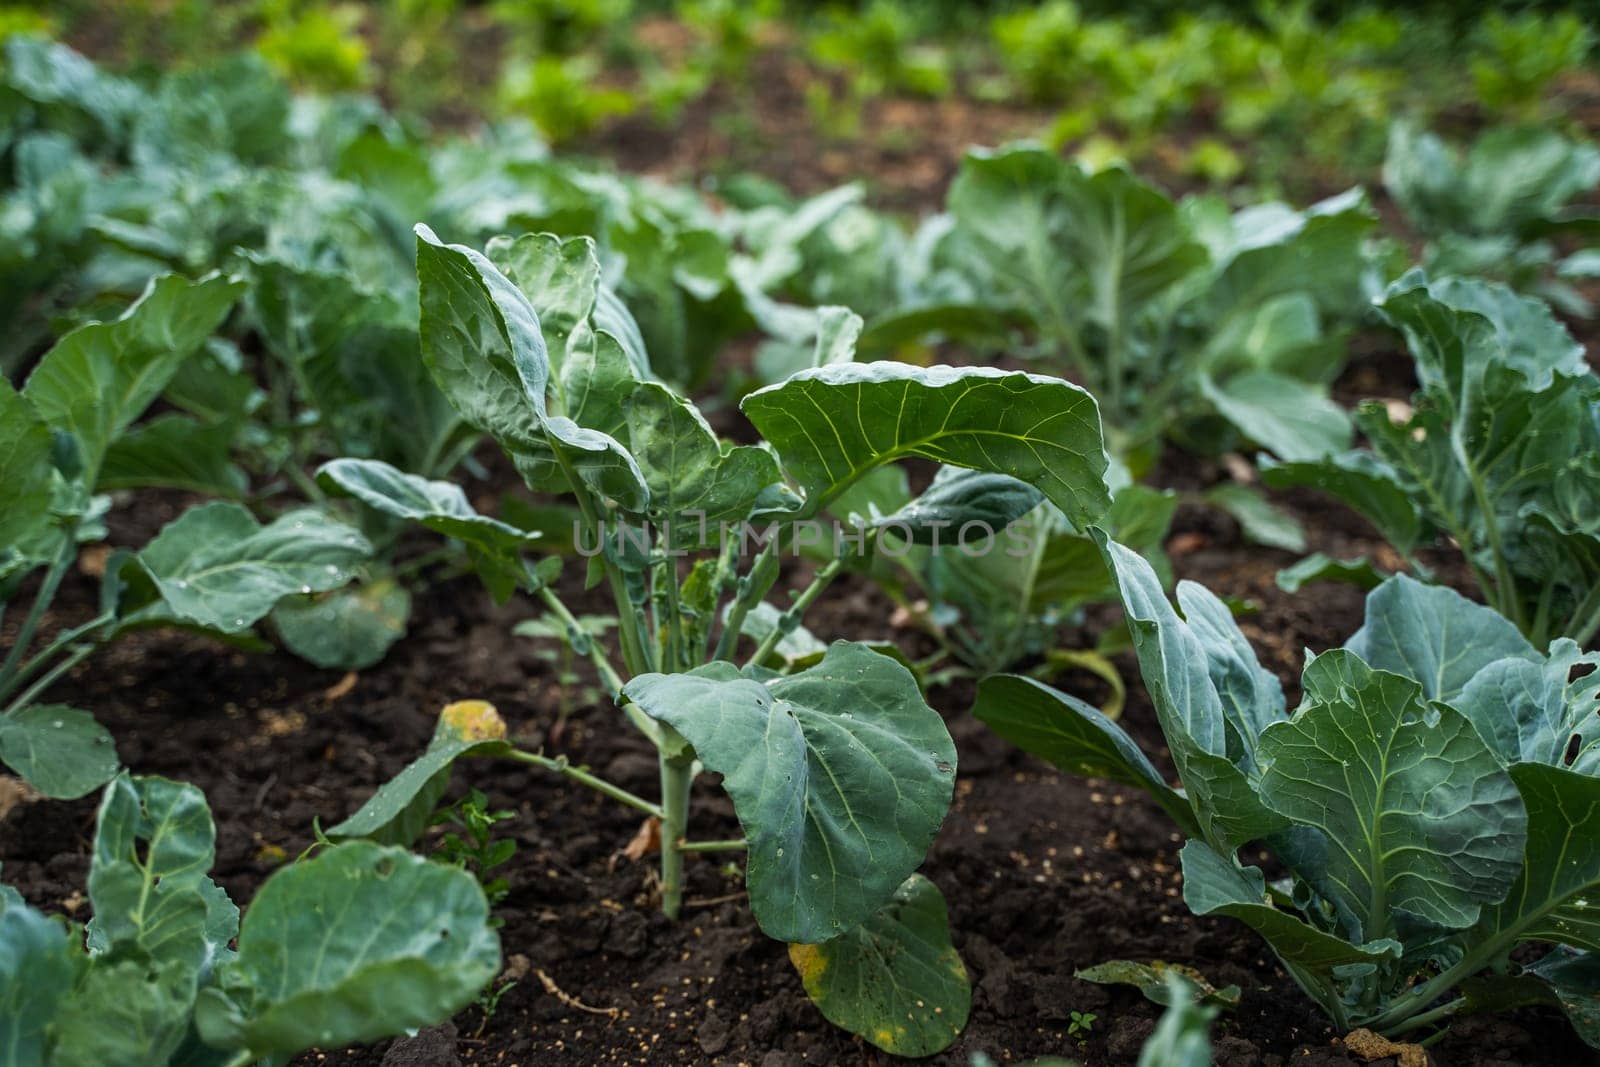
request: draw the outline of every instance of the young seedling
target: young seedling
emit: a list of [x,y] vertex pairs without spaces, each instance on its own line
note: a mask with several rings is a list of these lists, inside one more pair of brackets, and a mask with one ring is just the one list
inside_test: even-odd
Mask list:
[[[946,1046],[965,1022],[970,995],[936,887],[913,876],[952,800],[956,755],[949,734],[906,667],[878,648],[857,642],[795,643],[801,619],[853,557],[871,556],[881,532],[863,527],[830,527],[817,520],[848,489],[883,465],[912,457],[1007,474],[1035,488],[1075,521],[1086,525],[1106,508],[1105,457],[1093,398],[1066,382],[1022,373],[834,362],[750,395],[741,408],[764,440],[736,447],[718,439],[694,404],[648,376],[649,364],[626,310],[602,283],[591,243],[537,235],[491,241],[487,257],[417,229],[424,360],[465,420],[498,440],[532,489],[564,495],[583,516],[577,540],[593,581],[609,589],[619,625],[620,667],[564,603],[554,583],[561,560],[523,558],[535,535],[473,511],[460,489],[368,461],[336,460],[318,473],[324,487],[464,541],[495,596],[523,590],[563,623],[573,648],[590,660],[625,719],[658,750],[660,793],[641,797],[556,755],[513,746],[493,708],[472,701],[446,709],[428,752],[331,834],[413,840],[460,757],[497,755],[567,777],[660,821],[661,909],[674,919],[684,911],[685,861],[698,854],[743,851],[751,909],[764,932],[794,945],[794,960],[824,1013],[890,1051],[922,1055]],[[693,789],[703,770],[718,773],[744,833],[734,840],[698,840],[689,832]],[[770,603],[782,554],[804,540],[831,542],[836,551],[789,604]],[[866,1000],[833,995],[847,981],[880,990]]]
[[466,796],[438,812],[432,820],[435,825],[448,824],[456,827],[460,832],[446,832],[435,848],[434,857],[441,862],[470,871],[478,880],[491,906],[499,904],[510,894],[510,882],[503,877],[492,876],[491,872],[507,863],[518,851],[515,839],[495,839],[495,828],[498,824],[515,819],[516,813],[507,810],[489,811],[487,798],[480,790],[472,789]]

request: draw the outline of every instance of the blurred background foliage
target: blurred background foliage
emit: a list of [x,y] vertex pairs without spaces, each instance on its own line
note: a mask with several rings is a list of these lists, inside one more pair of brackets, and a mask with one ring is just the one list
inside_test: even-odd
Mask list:
[[[1437,2],[1379,4],[1110,2],[1061,0],[1027,3],[888,0],[783,4],[770,0],[299,0],[37,0],[0,5],[0,34],[51,31],[100,63],[136,77],[203,62],[248,45],[301,90],[373,93],[394,109],[449,127],[488,117],[526,116],[554,144],[620,155],[637,168],[693,172],[763,170],[806,187],[806,167],[794,164],[794,152],[948,156],[953,161],[967,141],[1032,136],[1098,164],[1123,158],[1179,187],[1225,187],[1248,181],[1254,193],[1305,197],[1375,176],[1391,122],[1401,119],[1463,135],[1495,122],[1537,123],[1576,133],[1594,127],[1600,103],[1593,22],[1568,5]],[[840,173],[876,173],[872,165],[839,166]]]

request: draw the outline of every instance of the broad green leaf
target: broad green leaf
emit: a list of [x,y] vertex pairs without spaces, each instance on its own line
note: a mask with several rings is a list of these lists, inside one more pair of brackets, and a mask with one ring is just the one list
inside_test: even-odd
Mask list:
[[259,1056],[286,1056],[310,1047],[333,1048],[372,1041],[440,1022],[467,1005],[499,972],[500,950],[482,890],[469,872],[428,862],[397,848],[359,842],[337,846],[274,873],[257,893],[239,930],[237,957],[219,968],[217,986],[203,991],[195,1009],[200,1036],[210,1045],[249,1050]]
[[[1569,767],[1576,772],[1593,774],[1600,769],[1600,739],[1592,728],[1600,685],[1600,675],[1593,670],[1600,656],[1585,653],[1569,639],[1557,639],[1543,663],[1512,657],[1493,662],[1475,674],[1451,703],[1474,724],[1485,740],[1506,763],[1526,762]],[[1575,678],[1579,667],[1589,670]]]
[[1292,515],[1276,507],[1261,493],[1253,487],[1233,482],[1218,484],[1205,493],[1205,500],[1226,512],[1237,521],[1246,540],[1269,547],[1295,553],[1303,552],[1306,547],[1304,530]]
[[1491,410],[1506,400],[1497,386],[1506,376],[1495,371],[1514,373],[1521,388],[1537,392],[1549,387],[1554,376],[1573,377],[1586,373],[1583,350],[1544,303],[1514,293],[1503,286],[1476,279],[1446,278],[1431,282],[1416,270],[1393,283],[1377,307],[1387,320],[1404,334],[1423,386],[1441,389],[1459,409],[1458,425],[1480,411]]
[[182,364],[163,393],[163,400],[209,424],[231,423],[237,428],[266,401],[266,395],[257,385],[237,347],[221,338],[213,337],[198,353]]
[[[1213,676],[1240,677],[1240,637],[1217,641],[1215,620],[1202,629],[1185,622],[1174,612],[1152,568],[1140,556],[1092,530],[1118,586],[1143,675],[1174,760],[1205,839],[1224,849],[1267,836],[1287,825],[1284,817],[1264,806],[1246,772],[1252,764],[1250,740],[1259,732],[1263,708],[1221,698]],[[1210,596],[1198,590],[1191,595],[1197,603]],[[1259,677],[1250,677],[1252,690]]]
[[788,952],[810,998],[829,1021],[895,1056],[917,1057],[933,1055],[949,1046],[967,1023],[971,1001],[970,979],[951,939],[945,903],[936,885],[914,873],[896,890],[892,899],[868,919],[836,938],[817,944],[791,944]]
[[[1208,312],[1222,326],[1210,343],[1213,360],[1247,356],[1252,366],[1281,368],[1284,347],[1304,347],[1320,330],[1316,312],[1341,314],[1364,302],[1363,281],[1369,266],[1363,246],[1378,221],[1361,188],[1352,188],[1298,211],[1276,202],[1251,204],[1228,217],[1226,243],[1212,252],[1225,265],[1204,296]],[[1270,330],[1274,336],[1250,336],[1232,353],[1219,345],[1244,320],[1257,330]],[[1330,367],[1321,373],[1326,378],[1336,371]]]
[[1134,986],[1151,1002],[1165,1006],[1173,1004],[1175,991],[1182,990],[1201,1003],[1236,1009],[1242,993],[1238,986],[1232,985],[1217,989],[1197,970],[1187,965],[1158,960],[1145,963],[1129,960],[1113,960],[1075,971],[1074,978],[1099,984],[1119,984]]
[[291,98],[287,82],[273,74],[260,55],[248,50],[199,67],[186,68],[166,76],[152,103],[141,111],[134,133],[134,157],[152,171],[168,165],[179,169],[226,165],[216,161],[218,156],[260,165],[288,158],[291,146],[289,124]]
[[[926,539],[939,535],[940,550],[924,556],[917,575],[941,614],[955,614],[955,619],[944,622],[946,634],[969,664],[985,674],[1008,669],[1030,655],[1054,656],[1060,627],[1088,605],[1116,599],[1116,589],[1094,542],[1069,524],[1054,505],[1044,502],[1020,519],[997,528],[1000,533],[990,540],[987,527],[940,529],[927,524]],[[1176,493],[1127,484],[1119,489],[1099,525],[1151,560],[1163,584],[1170,582],[1170,569],[1162,550],[1177,503]]]
[[1254,750],[1261,733],[1269,726],[1285,718],[1285,701],[1281,685],[1273,673],[1260,665],[1253,649],[1240,631],[1229,606],[1197,583],[1184,581],[1177,585],[1177,600],[1188,627],[1201,641],[1206,653],[1207,668],[1228,722],[1243,735],[1247,749]]
[[85,324],[62,338],[41,360],[24,386],[24,394],[50,428],[73,434],[86,485],[97,486],[102,462],[113,441],[158,397],[181,363],[194,353],[221,324],[244,286],[214,274],[196,283],[168,274],[152,281],[138,300],[116,321]]
[[88,137],[101,137],[113,142],[125,136],[126,129],[145,97],[134,83],[97,68],[95,64],[65,44],[42,36],[15,34],[4,42],[3,78],[5,86],[43,111],[45,121],[53,127],[58,124]]
[[1309,925],[1296,916],[1272,906],[1267,900],[1264,877],[1258,867],[1241,868],[1199,840],[1190,840],[1181,851],[1184,902],[1198,915],[1225,915],[1239,920],[1260,934],[1284,962],[1325,974],[1336,967],[1374,963],[1399,957],[1400,945],[1389,939],[1360,947]]
[[631,513],[642,513],[648,502],[648,491],[633,459],[615,438],[549,412],[550,359],[535,310],[520,290],[481,255],[462,246],[442,244],[425,226],[419,226],[417,248],[423,356],[436,382],[468,424],[492,435],[511,456],[532,485],[558,484],[568,469],[589,491]]
[[611,290],[604,285],[594,243],[589,237],[559,238],[549,234],[525,234],[515,238],[495,237],[488,242],[485,255],[514,283],[536,310],[540,329],[548,347],[558,411],[582,426],[623,440],[626,429],[624,404],[637,385],[652,375],[637,323]]
[[1558,947],[1527,968],[1524,973],[1535,976],[1546,985],[1578,1035],[1593,1048],[1600,1049],[1600,959],[1593,951],[1577,952],[1562,947]]
[[1472,602],[1447,587],[1424,585],[1405,575],[1394,575],[1367,597],[1363,626],[1347,641],[1346,648],[1374,668],[1417,680],[1426,699],[1452,703],[1471,679],[1490,663],[1508,656],[1536,662],[1540,656],[1509,621],[1491,609]]
[[1174,974],[1169,972],[1166,977],[1167,989],[1165,1002],[1170,1005],[1159,1021],[1155,1030],[1141,1048],[1137,1067],[1210,1067],[1213,1062],[1209,1028],[1216,1014],[1217,1008],[1196,1006],[1185,984]]
[[349,586],[320,597],[290,597],[280,601],[272,613],[272,622],[287,649],[318,667],[361,671],[379,662],[394,643],[405,636],[411,605],[411,593],[390,577],[374,581]]
[[1012,675],[994,675],[981,680],[972,714],[1009,742],[1063,770],[1086,777],[1101,778],[1142,789],[1155,799],[1188,836],[1200,833],[1195,814],[1187,798],[1167,785],[1161,774],[1122,728],[1087,703],[1029,678]]
[[873,914],[921,862],[951,803],[957,754],[942,720],[923,700],[915,679],[904,666],[862,645],[840,642],[817,665],[787,676],[761,678],[719,661],[683,674],[647,674],[632,678],[623,691],[634,703],[687,738],[706,769],[719,773],[750,843],[746,877],[755,918],[769,936],[789,942],[816,943],[836,936]]
[[1408,554],[1418,545],[1423,533],[1422,518],[1415,503],[1410,499],[1397,472],[1369,452],[1351,452],[1326,457],[1316,462],[1279,463],[1266,456],[1257,458],[1263,483],[1273,488],[1305,486],[1319,489],[1335,497],[1365,516],[1398,551]]
[[625,404],[630,448],[650,492],[650,510],[669,535],[669,545],[686,547],[717,542],[720,525],[745,520],[763,491],[782,479],[772,450],[758,445],[731,446],[720,442],[696,406],[664,386],[647,382],[637,387]]
[[540,328],[549,349],[552,369],[560,375],[573,334],[585,328],[594,311],[601,282],[601,268],[592,237],[561,238],[554,235],[529,233],[513,238],[503,236],[492,238],[485,247],[485,255],[524,295],[537,311]]
[[1036,487],[1079,526],[1095,521],[1111,503],[1104,483],[1107,465],[1095,402],[1085,391],[1064,381],[989,368],[915,368],[899,363],[837,364],[804,373],[746,396],[740,407],[778,452],[786,468],[806,493],[808,507],[815,512],[874,467],[915,456],[962,467],[1008,474]]
[[119,759],[111,735],[87,712],[64,705],[28,705],[0,719],[0,761],[44,795],[57,799],[74,799],[85,795],[106,783],[117,771]]
[[1513,941],[1552,941],[1590,950],[1600,950],[1600,779],[1556,766],[1524,762],[1509,769],[1527,811],[1526,857],[1524,866],[1502,901],[1484,912],[1484,934]]
[[436,804],[447,789],[454,761],[463,757],[504,755],[512,749],[506,740],[506,727],[495,708],[486,702],[469,700],[450,704],[443,709],[427,751],[382,787],[355,813],[326,832],[333,839],[367,838],[386,844],[411,845],[425,829]]
[[247,509],[237,504],[219,502],[194,507],[166,526],[136,557],[140,568],[173,616],[228,634],[240,633],[270,612],[285,596],[329,591],[345,584],[371,553],[371,546],[358,531],[312,508],[287,513],[261,527]]
[[215,859],[215,828],[203,792],[193,786],[155,777],[131,777],[123,773],[108,785],[100,807],[88,884],[94,916],[87,929],[90,949],[98,955],[134,945],[156,964],[177,963],[194,976],[223,955],[238,926],[238,910],[207,875]]
[[1321,552],[1311,554],[1296,563],[1277,572],[1275,582],[1285,593],[1295,594],[1306,585],[1318,581],[1330,581],[1348,584],[1369,591],[1382,583],[1386,576],[1364,557],[1345,560],[1334,559]]
[[522,552],[540,544],[541,532],[524,530],[510,524],[479,514],[471,505],[462,489],[452,482],[431,480],[402,472],[379,460],[338,459],[323,465],[317,472],[317,481],[326,491],[354,498],[380,512],[420,524],[436,532],[468,544],[484,554],[510,565]]
[[1202,383],[1203,394],[1242,435],[1287,462],[1313,462],[1330,453],[1339,452],[1349,447],[1352,429],[1345,411],[1328,397],[1324,388],[1271,371],[1253,371],[1228,377],[1219,383],[1205,378]]
[[224,422],[206,426],[185,415],[167,414],[129,431],[112,443],[105,456],[98,487],[105,490],[153,487],[178,489],[203,495],[238,498],[248,491],[248,476],[229,456],[238,428]]
[[1445,928],[1464,928],[1476,922],[1482,906],[1500,900],[1519,872],[1528,822],[1515,785],[1469,722],[1449,706],[1425,703],[1421,687],[1410,678],[1371,668],[1350,650],[1332,650],[1308,662],[1304,672],[1305,699],[1291,720],[1268,726],[1259,740],[1260,794],[1270,807],[1295,821],[1299,834],[1288,858],[1298,874],[1339,907],[1367,940],[1391,935],[1399,911]]
[[947,466],[939,469],[928,489],[908,504],[872,523],[877,528],[906,536],[912,543],[925,545],[954,543],[968,523],[978,524],[973,529],[999,532],[1034,509],[1043,498],[1038,489],[1007,474]]
[[50,431],[28,402],[0,375],[0,550],[28,545],[46,533],[49,528],[52,473]]
[[446,469],[456,457],[463,435],[459,417],[433,382],[421,360],[414,308],[404,292],[395,292],[376,284],[361,268],[314,264],[276,252],[246,254],[253,280],[246,302],[269,355],[287,366],[295,404],[316,412],[318,429],[336,454],[380,456],[430,475]]
[[[758,382],[769,384],[783,380],[802,370],[854,361],[863,326],[862,318],[847,307],[821,306],[814,309],[814,313],[804,330],[796,330],[791,337],[775,336],[762,343],[757,349],[753,360]],[[762,324],[766,332],[775,332],[773,328]]]
[[324,420],[341,420],[347,413],[331,409],[336,404],[358,405],[366,399],[358,394],[340,367],[341,351],[348,348],[366,349],[368,336],[400,323],[404,315],[403,302],[396,296],[367,289],[353,273],[338,266],[318,267],[288,256],[250,252],[244,255],[253,281],[246,297],[247,310],[269,353],[295,372],[297,399],[316,408]]
[[1578,195],[1591,191],[1600,180],[1600,152],[1590,145],[1571,141],[1554,130],[1529,126],[1495,126],[1484,133],[1463,157],[1449,148],[1435,135],[1399,122],[1391,130],[1382,174],[1385,186],[1411,220],[1431,235],[1459,231],[1474,233],[1517,232],[1556,215],[1559,208]]
[[146,1067],[153,1064],[167,1064],[188,1036],[196,988],[196,972],[184,962],[173,960],[155,963],[130,959],[113,962],[96,962],[60,1007],[52,1028],[56,1037],[50,1060],[51,1064],[93,1064],[102,1067]]
[[48,1047],[48,1032],[57,1012],[78,980],[82,967],[82,955],[71,946],[68,929],[18,900],[7,903],[8,894],[0,892],[0,1061],[11,1067],[46,1067]]
[[1114,168],[1091,175],[1040,147],[1024,145],[969,152],[949,193],[948,206],[964,238],[981,258],[1002,301],[1022,307],[1046,330],[1060,330],[1063,321],[1117,330],[1125,314],[1152,301],[1207,262],[1207,250],[1189,237],[1171,200],[1125,171]]

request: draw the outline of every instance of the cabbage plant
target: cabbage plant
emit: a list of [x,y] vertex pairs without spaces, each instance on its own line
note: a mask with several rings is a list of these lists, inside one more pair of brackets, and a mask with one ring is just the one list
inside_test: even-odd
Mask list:
[[1253,441],[1285,459],[1316,455],[1348,443],[1349,421],[1326,393],[1346,360],[1339,329],[1362,312],[1366,261],[1362,250],[1375,218],[1357,189],[1298,211],[1271,201],[1231,213],[1218,198],[1171,199],[1122,168],[1091,173],[1035,145],[969,152],[948,195],[946,219],[917,238],[928,260],[919,295],[868,324],[863,345],[881,344],[936,330],[998,348],[1008,335],[996,320],[1020,327],[1037,359],[1070,375],[1099,398],[1114,452],[1135,462],[1168,438],[1204,451],[1218,451],[1232,438]]
[[215,858],[215,828],[203,793],[191,784],[122,774],[107,785],[99,808],[86,892],[92,917],[85,926],[45,915],[29,906],[13,888],[0,884],[0,1044],[7,1067],[39,1067],[284,1064],[297,1052],[376,1040],[442,1021],[471,1002],[499,971],[500,949],[483,893],[470,873],[420,859],[400,848],[361,842],[338,846],[280,869],[259,888],[241,922],[240,909],[207,874]]
[[243,285],[217,274],[195,281],[163,274],[118,319],[84,325],[66,334],[38,363],[19,392],[0,377],[0,612],[25,611],[0,659],[0,761],[48,797],[79,797],[104,784],[118,767],[113,740],[88,711],[44,700],[52,684],[97,649],[133,629],[173,625],[234,641],[250,642],[252,628],[287,597],[343,587],[372,551],[358,530],[312,509],[292,511],[264,525],[239,503],[220,501],[195,506],[177,516],[140,549],[111,551],[105,558],[100,599],[91,616],[62,626],[46,641],[42,627],[85,544],[104,539],[109,490],[169,484],[179,474],[198,480],[226,478],[231,467],[226,448],[206,439],[183,415],[171,412],[143,422],[140,417],[226,318]]
[[1579,345],[1543,304],[1497,284],[1459,277],[1434,280],[1415,270],[1393,284],[1377,308],[1404,335],[1421,387],[1398,421],[1387,405],[1372,401],[1361,406],[1356,420],[1371,447],[1310,461],[1261,464],[1268,485],[1319,487],[1361,512],[1413,566],[1417,550],[1444,536],[1460,548],[1485,598],[1538,644],[1561,634],[1586,644],[1600,627],[1600,385]]
[[[1180,581],[1174,610],[1148,563],[1101,534],[1100,547],[1116,577],[1140,664],[1181,787],[1175,787],[1127,734],[1085,703],[1027,678],[997,675],[981,684],[975,713],[1001,735],[1064,769],[1145,790],[1189,838],[1181,852],[1184,900],[1195,913],[1235,918],[1260,934],[1298,985],[1344,1033],[1363,1026],[1388,1036],[1435,1031],[1460,1014],[1539,1002],[1561,1006],[1585,1040],[1600,1048],[1595,1018],[1600,887],[1600,782],[1595,725],[1600,659],[1562,638],[1540,652],[1505,617],[1450,590],[1396,575],[1368,595],[1364,625],[1342,647],[1307,656],[1300,705],[1290,713],[1278,678],[1260,665],[1225,603],[1198,584]],[[1264,842],[1288,875],[1276,880],[1238,855]]]
[[1552,129],[1528,126],[1494,126],[1461,151],[1432,134],[1401,122],[1391,129],[1383,172],[1384,184],[1410,223],[1427,238],[1423,261],[1430,274],[1484,275],[1545,299],[1569,314],[1585,318],[1593,314],[1592,304],[1573,283],[1600,274],[1600,249],[1592,247],[1564,254],[1555,242],[1556,237],[1577,238],[1593,246],[1600,220],[1592,193],[1600,182],[1600,149],[1589,143],[1571,140]]
[[[660,908],[674,919],[683,911],[684,862],[699,852],[744,852],[751,910],[764,933],[786,942],[809,994],[828,1018],[892,1052],[923,1055],[948,1045],[965,1021],[970,995],[937,888],[915,874],[951,802],[956,766],[955,745],[912,674],[888,649],[847,640],[816,646],[793,640],[803,616],[850,561],[874,552],[880,532],[819,521],[839,497],[879,468],[911,457],[1008,474],[1084,525],[1106,509],[1106,463],[1095,400],[1071,383],[1026,373],[847,362],[814,368],[746,397],[741,408],[761,439],[739,446],[720,440],[693,403],[654,379],[631,317],[603,285],[592,245],[539,234],[491,240],[485,255],[417,227],[423,360],[465,421],[496,439],[531,489],[555,494],[576,506],[590,582],[608,589],[619,625],[620,665],[586,630],[556,592],[559,558],[527,559],[536,534],[474,511],[459,487],[362,460],[335,460],[318,473],[324,487],[464,542],[491,592],[503,599],[517,588],[538,599],[591,661],[625,719],[659,751],[660,795],[640,796],[564,759],[443,723],[428,751],[329,835],[414,840],[456,760],[468,756],[507,758],[571,778],[660,822]],[[717,773],[744,833],[736,840],[698,840],[689,833],[694,786],[704,772]],[[772,595],[782,557],[798,540],[829,543],[835,554],[790,601]]]

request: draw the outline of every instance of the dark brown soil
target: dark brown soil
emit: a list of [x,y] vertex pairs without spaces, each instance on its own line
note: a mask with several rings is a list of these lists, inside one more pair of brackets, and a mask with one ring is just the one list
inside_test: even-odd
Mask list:
[[[979,1050],[1003,1063],[1066,1054],[1092,1064],[1132,1064],[1158,1013],[1136,994],[1077,981],[1074,970],[1110,958],[1177,960],[1243,990],[1242,1005],[1215,1025],[1218,1064],[1349,1064],[1333,1033],[1243,926],[1192,917],[1181,904],[1176,833],[1152,803],[1113,786],[1063,776],[1001,743],[966,714],[972,687],[962,683],[933,692],[961,752],[956,802],[923,870],[942,888],[975,989],[971,1022],[956,1047],[929,1062],[962,1066]],[[423,749],[442,704],[471,696],[495,702],[522,743],[562,753],[647,796],[656,790],[653,755],[611,709],[561,685],[534,642],[511,636],[511,625],[534,612],[520,599],[498,610],[468,578],[439,583],[419,596],[411,634],[377,667],[350,681],[282,655],[246,655],[179,634],[144,634],[106,651],[51,695],[92,709],[113,731],[129,768],[191,781],[204,788],[219,822],[217,878],[240,902],[279,864],[311,843],[313,818],[331,825]],[[759,934],[724,859],[692,861],[687,915],[674,925],[655,912],[652,866],[620,855],[640,824],[630,812],[565,781],[514,765],[476,764],[458,771],[458,790],[474,784],[519,817],[507,825],[520,850],[506,871],[514,888],[500,911],[508,976],[518,976],[491,1019],[470,1007],[447,1029],[369,1049],[307,1054],[297,1063],[408,1064],[879,1064],[892,1059],[827,1024],[808,1002],[783,948]],[[1337,645],[1359,625],[1362,596],[1352,588],[1320,584],[1288,598],[1272,582],[1291,556],[1242,544],[1230,519],[1185,505],[1169,544],[1178,574],[1255,604],[1241,625],[1270,665],[1293,689],[1303,649]],[[86,918],[83,895],[95,804],[25,802],[0,821],[5,876],[35,905]],[[1463,1020],[1433,1054],[1439,1064],[1579,1064],[1593,1057],[1554,1014],[1524,1011],[1498,1020]],[[891,637],[917,651],[925,637],[890,630],[891,607],[867,584],[844,583],[809,622],[824,637]],[[1306,494],[1279,497],[1304,522],[1315,548],[1340,557],[1381,550],[1359,520]],[[156,494],[142,497],[115,517],[113,541],[136,544],[172,515],[179,502]],[[707,783],[695,801],[696,836],[731,836],[738,831],[728,802]],[[1135,684],[1124,720],[1149,751],[1165,758],[1151,708]],[[1188,489],[1217,479],[1218,465],[1167,456],[1161,480]],[[92,582],[80,574],[66,588],[64,620],[89,608]],[[571,573],[562,592],[578,610],[605,611]],[[1072,1011],[1097,1016],[1088,1034],[1068,1035]],[[1136,680],[1130,656],[1119,666]]]

